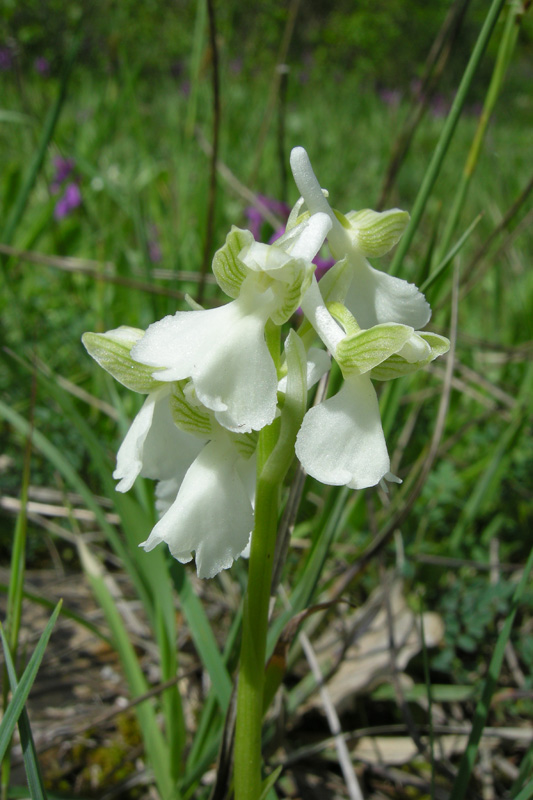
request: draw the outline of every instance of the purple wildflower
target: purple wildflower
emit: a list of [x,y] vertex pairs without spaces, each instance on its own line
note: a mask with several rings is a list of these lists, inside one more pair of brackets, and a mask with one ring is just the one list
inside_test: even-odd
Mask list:
[[399,90],[392,89],[388,88],[384,88],[379,91],[379,95],[383,103],[390,108],[396,108],[400,103],[401,98],[401,94]]
[[[285,221],[288,217],[290,210],[288,205],[275,199],[262,195],[257,195],[257,199],[265,208]],[[249,224],[248,226],[254,237],[258,242],[261,237],[261,233],[264,217],[260,209],[253,206],[245,208],[245,213],[248,219]],[[283,234],[284,229],[275,237],[278,238]]]
[[8,47],[0,47],[0,71],[6,71],[10,70],[13,64],[13,59],[11,51]]
[[158,230],[156,225],[150,225],[150,234],[148,238],[148,254],[149,258],[152,263],[158,263],[162,261],[162,251],[159,242],[159,235]]
[[177,79],[181,77],[185,71],[185,63],[181,60],[175,60],[170,66],[170,72],[173,78]]
[[44,57],[37,57],[34,62],[34,68],[40,75],[44,76],[48,76],[50,71],[50,65],[48,60]]
[[285,225],[282,225],[276,229],[270,238],[268,242],[268,244],[272,244],[273,243],[282,236],[285,232]]
[[430,107],[431,114],[436,118],[446,117],[448,114],[451,107],[451,104],[443,94],[437,93],[432,99]]
[[66,186],[63,196],[57,201],[54,211],[54,218],[58,221],[66,217],[69,213],[80,205],[82,201],[80,189],[77,184],[73,182],[69,182]]
[[318,281],[322,278],[325,273],[336,263],[334,258],[323,258],[318,254],[313,260],[313,262],[316,266],[315,275]]
[[54,158],[55,174],[54,179],[51,185],[51,190],[53,194],[57,194],[60,190],[63,183],[70,175],[75,165],[74,159],[67,159],[60,157]]
[[238,57],[231,60],[229,64],[229,70],[233,75],[237,76],[241,74],[243,67],[243,63],[241,58]]

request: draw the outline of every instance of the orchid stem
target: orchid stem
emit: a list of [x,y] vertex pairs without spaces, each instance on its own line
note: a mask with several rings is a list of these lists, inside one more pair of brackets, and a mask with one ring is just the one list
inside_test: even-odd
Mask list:
[[245,600],[237,704],[235,751],[235,800],[257,800],[261,794],[261,732],[262,728],[266,646],[271,581],[278,522],[279,490],[279,481],[261,478],[262,468],[275,446],[277,437],[277,425],[274,423],[261,431],[258,454],[258,482],[256,492],[255,521],[251,545],[247,594]]

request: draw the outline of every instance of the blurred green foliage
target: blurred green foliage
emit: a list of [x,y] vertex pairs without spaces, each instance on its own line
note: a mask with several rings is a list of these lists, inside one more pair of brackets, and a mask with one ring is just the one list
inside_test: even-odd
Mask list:
[[[94,72],[118,73],[125,68],[134,74],[157,75],[186,73],[198,4],[185,0],[169,3],[162,0],[101,0],[74,0],[64,3],[59,0],[5,0],[0,11],[0,47],[10,47],[21,68],[30,68],[39,56],[48,59],[52,69],[58,70],[74,33],[81,27],[85,38],[80,61]],[[342,81],[348,71],[362,83],[406,89],[420,74],[431,45],[452,5],[451,0],[438,0],[429,4],[421,0],[360,0],[356,3],[344,0],[332,4],[321,0],[312,0],[299,7],[288,60],[305,81],[313,69]],[[257,3],[245,4],[234,2],[215,3],[218,39],[223,63],[230,68],[243,68],[250,73],[256,73],[272,63],[292,8],[289,1],[263,0]],[[486,12],[486,3],[481,0],[471,0],[459,31],[456,46],[460,56],[446,73],[446,89],[454,87],[463,70]],[[521,46],[524,55],[533,40],[533,23],[526,19],[521,32]],[[482,70],[477,83],[482,83],[488,72]],[[206,47],[204,67],[210,56]]]
[[[8,49],[12,65],[0,73],[0,219],[5,221],[19,193],[47,112],[56,97],[67,50],[81,28],[83,41],[59,122],[12,243],[19,250],[91,260],[103,277],[32,263],[19,257],[3,258],[6,279],[0,291],[0,340],[27,363],[36,357],[46,368],[118,410],[119,422],[77,397],[73,401],[109,457],[106,477],[96,468],[74,423],[39,383],[33,412],[36,430],[44,432],[98,496],[104,494],[118,446],[140,398],[118,387],[88,358],[79,341],[84,330],[102,331],[123,324],[143,327],[185,305],[172,297],[150,294],[106,281],[107,268],[115,276],[196,294],[194,275],[201,263],[205,235],[209,162],[196,132],[187,133],[185,121],[191,113],[191,85],[197,3],[128,0],[102,3],[5,0],[0,11],[0,48]],[[488,564],[491,539],[498,538],[502,562],[523,563],[530,549],[533,514],[531,475],[533,469],[531,341],[533,337],[533,274],[529,267],[533,238],[522,211],[483,258],[473,290],[459,302],[456,382],[435,463],[401,530],[409,588],[423,592],[425,605],[444,616],[447,637],[430,667],[450,681],[474,683],[483,675],[501,622],[509,610],[515,575],[491,585],[486,571],[447,565],[450,557]],[[275,110],[262,152],[258,146],[280,42],[289,14],[289,3],[216,4],[222,99],[220,159],[245,187],[279,199],[297,200],[294,186],[282,197],[289,148],[304,144],[337,207],[345,211],[375,205],[397,136],[408,115],[411,89],[451,3],[393,0],[328,3],[316,0],[300,7],[289,53],[281,154]],[[532,42],[531,13],[520,32],[520,45],[486,138],[474,184],[463,209],[458,237],[481,212],[485,215],[458,258],[462,285],[469,281],[472,260],[529,180],[532,106],[527,48]],[[323,576],[325,586],[355,561],[401,502],[409,499],[410,479],[428,450],[443,389],[443,364],[399,382],[396,396],[381,386],[383,406],[392,408],[386,427],[388,445],[405,485],[393,488],[386,504],[375,491],[351,495]],[[430,105],[395,182],[387,205],[411,209],[442,128],[445,114],[487,7],[483,0],[472,0],[438,88],[439,101]],[[442,229],[477,123],[478,106],[493,64],[496,36],[480,73],[401,275],[414,282],[427,275],[432,247]],[[299,540],[320,541],[337,490],[309,480],[296,531]],[[33,409],[31,371],[3,350],[0,363],[0,392],[26,420]],[[220,176],[215,219],[215,247],[219,247],[232,223],[245,227],[247,198]],[[211,54],[204,29],[194,119],[196,131],[212,142]],[[19,497],[23,436],[4,421],[0,428],[0,446],[9,463],[0,474],[3,496]],[[76,162],[71,177],[81,192],[81,204],[60,220],[54,214],[58,198],[53,189],[57,157]],[[513,641],[524,674],[532,673],[533,647],[527,619],[533,599],[526,595]],[[432,328],[449,333],[451,272],[447,272],[445,290],[432,285],[427,295],[434,308]],[[53,464],[37,450],[32,454],[31,485],[67,489]],[[28,563],[39,566],[48,558],[43,530],[30,526]],[[374,560],[353,590],[355,602],[363,602],[381,579]],[[519,413],[523,419],[488,479],[494,452]],[[294,547],[289,555],[287,574],[299,578],[307,549]],[[12,518],[3,510],[2,557],[7,558],[12,540]],[[150,508],[153,487],[134,489]],[[224,577],[237,583],[244,569],[241,562]],[[160,275],[160,269],[190,273],[187,279]],[[36,58],[48,59],[48,75],[35,70]],[[396,557],[392,546],[383,555],[389,567]],[[210,285],[208,302],[222,301]],[[451,541],[455,530],[462,531],[452,552]]]

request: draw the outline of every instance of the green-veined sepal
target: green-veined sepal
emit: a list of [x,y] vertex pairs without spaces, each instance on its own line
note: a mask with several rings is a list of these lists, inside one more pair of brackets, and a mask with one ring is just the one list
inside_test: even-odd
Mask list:
[[279,303],[275,311],[271,314],[271,318],[274,324],[279,325],[283,324],[294,314],[301,303],[301,299],[310,286],[312,281],[315,265],[309,262],[306,262],[301,259],[297,259],[292,262],[291,268],[286,270],[287,273],[291,278],[290,282],[279,281],[272,287],[279,300]]
[[193,384],[189,380],[184,380],[173,383],[170,399],[170,408],[173,421],[181,430],[198,437],[208,439],[212,438],[215,424],[212,413],[196,401]]
[[350,224],[351,232],[354,243],[363,255],[370,257],[378,257],[388,253],[400,239],[409,221],[409,214],[399,209],[393,209],[383,212],[378,212],[368,209],[357,211],[352,211],[347,214],[346,218]]
[[212,269],[219,286],[227,295],[235,299],[239,296],[241,286],[248,273],[248,269],[238,256],[244,248],[248,247],[255,241],[251,232],[233,226],[227,236],[225,245],[216,252],[213,259]]
[[326,304],[329,312],[334,319],[343,327],[346,334],[350,336],[358,333],[361,329],[354,317],[344,304],[337,302],[329,302]]
[[335,357],[345,377],[365,374],[399,351],[406,343],[413,334],[413,329],[408,326],[394,323],[383,323],[347,336],[337,346]]
[[257,431],[253,431],[245,434],[237,434],[231,433],[230,437],[236,449],[241,457],[246,460],[252,457],[257,448],[259,432]]
[[385,381],[395,379],[415,372],[424,367],[438,357],[448,352],[450,344],[447,338],[434,333],[430,333],[420,332],[415,335],[422,339],[429,347],[430,352],[424,359],[417,361],[409,361],[398,354],[394,354],[371,371],[370,377],[375,380]]
[[96,362],[124,386],[138,393],[147,394],[154,391],[163,384],[151,376],[155,368],[138,363],[130,355],[131,349],[144,335],[145,331],[127,326],[122,326],[104,333],[86,332],[82,337],[82,342],[88,352]]

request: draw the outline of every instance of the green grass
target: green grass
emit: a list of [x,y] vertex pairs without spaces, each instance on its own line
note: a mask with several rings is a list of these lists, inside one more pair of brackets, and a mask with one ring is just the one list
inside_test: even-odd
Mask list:
[[[173,612],[157,603],[157,575],[133,546],[153,518],[152,486],[139,486],[125,499],[114,494],[110,477],[114,455],[138,404],[138,397],[113,384],[87,356],[79,340],[84,330],[103,331],[123,324],[142,327],[186,305],[172,297],[150,294],[104,280],[112,263],[115,276],[195,294],[205,234],[209,161],[195,134],[188,137],[185,126],[190,102],[177,81],[164,76],[156,83],[130,74],[95,79],[80,67],[75,72],[11,243],[14,249],[97,262],[102,279],[5,255],[2,259],[0,335],[7,349],[0,354],[0,386],[7,410],[2,416],[0,441],[11,466],[0,474],[3,495],[19,497],[31,399],[32,371],[26,363],[37,361],[53,373],[51,379],[39,379],[33,412],[35,432],[30,484],[62,488],[62,479],[82,493],[111,496],[119,513],[134,526],[117,534],[108,532],[108,547],[128,557],[128,569],[150,617],[166,678],[174,675]],[[373,490],[362,498],[308,481],[294,536],[310,543],[310,549],[291,550],[283,577],[300,609],[327,597],[337,579],[409,503],[412,509],[401,525],[407,597],[423,596],[425,607],[440,613],[449,626],[439,650],[428,654],[433,683],[473,687],[483,680],[503,621],[509,617],[515,580],[530,551],[533,508],[530,477],[533,466],[531,383],[533,275],[529,267],[533,238],[530,225],[519,229],[524,207],[478,265],[478,282],[459,303],[455,382],[432,470],[415,498],[410,495],[433,433],[444,380],[443,364],[384,388],[381,395],[389,451],[405,484],[391,491],[390,503]],[[323,83],[316,73],[306,85],[289,79],[285,124],[285,169],[291,147],[303,144],[340,210],[375,205],[396,137],[407,114],[406,101],[392,108],[348,74],[342,82]],[[468,282],[470,261],[527,184],[532,100],[524,93],[504,94],[488,130],[472,187],[460,215],[455,242],[481,212],[484,216],[456,258],[461,286]],[[180,771],[195,731],[183,732],[177,695],[153,704],[166,717],[166,735],[183,754],[173,774],[185,798],[196,792],[200,771],[212,765],[221,727],[220,708],[228,703],[229,684],[207,619],[219,613],[216,588],[205,613],[183,576],[189,567],[173,577],[204,670],[218,673],[206,706],[187,775]],[[279,199],[283,178],[274,129],[268,136],[255,185],[249,186],[269,83],[262,74],[243,80],[225,75],[222,94],[220,158],[243,186]],[[5,221],[24,190],[28,167],[42,143],[44,120],[60,89],[56,80],[24,76],[24,105],[13,82],[2,94],[2,109],[26,115],[0,117],[0,218]],[[478,122],[468,102],[400,275],[419,284],[431,272],[432,241],[439,241]],[[411,210],[443,126],[443,118],[428,113],[420,126],[387,205]],[[73,159],[83,204],[62,221],[54,220],[53,159],[59,155]],[[220,247],[231,224],[246,226],[246,197],[219,176],[214,242]],[[92,576],[120,651],[131,694],[138,697],[147,687],[101,580]],[[533,600],[525,590],[510,635],[529,692],[533,660],[526,627]],[[449,334],[452,268],[429,288],[428,298],[435,308],[431,328]],[[362,603],[381,580],[374,558],[348,591],[353,602]],[[210,88],[204,76],[198,85],[197,126],[206,140],[211,138]],[[58,376],[118,409],[119,424],[90,402],[64,395]],[[493,711],[499,724],[519,725],[531,704],[531,696]],[[41,564],[46,550],[40,529],[29,523],[27,549],[29,566]],[[501,563],[517,565],[492,585],[486,568],[496,539]],[[239,597],[246,569],[240,562],[213,585],[228,587]],[[0,547],[6,564],[15,521],[4,512]],[[233,671],[239,637],[229,636],[223,662]],[[191,273],[189,278],[164,282],[154,270],[162,269]],[[140,704],[139,723],[155,727],[153,705]],[[390,544],[383,549],[383,565],[393,567],[396,553]],[[150,246],[156,239],[163,255],[160,263],[150,261]],[[425,683],[421,662],[411,665],[415,683]],[[504,661],[500,686],[513,685],[513,677]],[[222,302],[221,294],[210,284],[207,303]],[[513,781],[499,775],[498,791],[506,792]],[[391,724],[401,719],[398,710],[384,714]],[[159,781],[162,796],[171,796],[169,783]],[[468,695],[463,706],[468,714],[476,702]],[[365,721],[357,715],[346,720],[362,727]],[[288,202],[298,199],[290,182]],[[163,589],[170,598],[170,576]],[[162,553],[157,564],[166,572]]]

